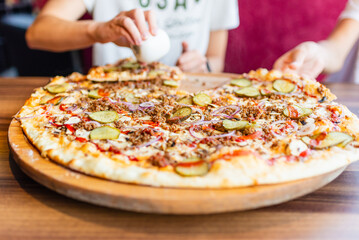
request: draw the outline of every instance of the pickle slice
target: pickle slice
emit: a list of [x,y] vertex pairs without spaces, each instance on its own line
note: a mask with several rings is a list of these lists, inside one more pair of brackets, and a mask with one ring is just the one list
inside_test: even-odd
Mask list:
[[262,89],[260,91],[261,95],[266,96],[268,96],[272,94],[273,92],[273,91],[267,88]]
[[94,90],[90,90],[90,92],[88,94],[89,97],[92,98],[96,99],[101,98],[103,97],[98,94],[98,89],[92,89]]
[[57,96],[47,101],[47,103],[54,104],[52,105],[57,105],[61,103],[64,98],[61,96]]
[[256,97],[260,95],[260,93],[258,89],[254,87],[245,87],[247,88],[243,88],[235,91],[235,94],[240,97]]
[[158,76],[164,75],[165,73],[164,71],[156,70],[152,70],[148,73],[147,77],[152,78],[154,78]]
[[206,162],[202,160],[198,160],[200,161],[193,162],[189,162],[179,163],[175,168],[176,173],[182,176],[188,177],[201,176],[202,176],[208,173],[209,169],[209,164]]
[[104,126],[102,127],[96,128],[90,132],[90,139],[93,140],[112,139],[116,139],[120,136],[118,135],[122,132],[118,129],[113,127],[108,126]]
[[290,118],[294,119],[298,119],[298,118],[310,115],[312,113],[312,109],[308,108],[304,108],[296,105],[293,105],[289,106],[283,110],[283,115]]
[[331,132],[327,133],[323,133],[315,135],[311,137],[307,137],[307,136],[302,138],[302,141],[311,147],[317,149],[321,149],[330,147],[335,146],[345,147],[346,145],[352,141],[353,141],[353,137],[346,133],[342,132]]
[[296,85],[289,81],[288,80],[278,79],[279,80],[275,80],[273,84],[273,88],[277,91],[283,93],[289,93],[295,90]]
[[191,96],[187,96],[185,97],[184,97],[178,100],[177,102],[181,104],[192,105],[193,105],[193,98]]
[[174,112],[173,114],[167,121],[171,123],[178,123],[184,121],[190,117],[192,113],[192,109],[189,107],[182,107]]
[[197,94],[193,97],[193,101],[196,105],[201,106],[206,106],[212,103],[212,101],[211,97],[204,93],[198,93],[200,94]]
[[46,86],[45,89],[46,90],[51,93],[54,94],[66,92],[70,87],[71,86],[67,83],[62,83],[64,84],[51,84]]
[[116,111],[98,111],[100,112],[95,112],[90,114],[89,117],[93,120],[97,121],[101,123],[110,123],[116,121],[119,117]]
[[140,67],[140,66],[141,65],[136,62],[127,62],[123,64],[119,67],[126,69],[136,69]]
[[250,123],[247,121],[237,121],[227,120],[227,119],[222,122],[223,127],[227,130],[239,130],[244,128]]
[[120,70],[117,68],[119,67],[114,66],[107,66],[109,67],[104,67],[103,70],[105,73],[109,73],[112,72]]
[[230,84],[235,86],[242,87],[248,87],[252,85],[252,82],[250,80],[243,78],[239,79],[235,79],[231,80]]
[[41,97],[40,100],[39,104],[41,105],[46,104],[47,104],[49,100],[53,98],[53,96],[49,95],[45,95]]
[[165,80],[163,83],[163,85],[176,88],[179,87],[179,81],[169,80]]
[[125,97],[125,101],[128,102],[137,104],[138,102],[139,104],[139,98],[135,97],[135,95],[131,93],[128,93]]

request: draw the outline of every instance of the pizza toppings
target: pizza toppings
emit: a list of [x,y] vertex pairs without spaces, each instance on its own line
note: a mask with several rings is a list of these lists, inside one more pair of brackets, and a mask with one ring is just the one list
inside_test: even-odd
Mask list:
[[310,115],[312,112],[313,111],[309,108],[304,108],[297,105],[289,105],[283,110],[283,114],[287,117],[294,119],[297,119],[306,116]]
[[242,87],[248,87],[252,85],[251,81],[247,79],[243,78],[239,78],[241,79],[235,79],[231,80],[230,84],[235,86]]
[[224,120],[222,123],[224,128],[227,130],[231,131],[232,130],[237,130],[244,129],[247,125],[248,127],[249,122],[247,121],[236,121],[228,120]]
[[193,105],[193,100],[192,96],[186,96],[182,98],[177,101],[179,104],[192,105]]
[[288,80],[278,79],[273,82],[273,88],[277,91],[281,93],[289,93],[293,91],[296,87],[296,85],[289,81]]
[[322,133],[315,135],[311,137],[307,137],[307,136],[302,138],[302,141],[311,147],[315,149],[322,149],[334,146],[344,147],[353,140],[353,137],[346,133],[342,132],[333,132],[325,133],[327,132],[322,132]]
[[209,169],[209,164],[203,160],[200,160],[200,159],[196,157],[192,157],[192,158],[185,159],[184,161],[176,165],[175,170],[177,173],[183,176],[188,177],[202,176],[208,173]]
[[121,132],[119,129],[112,127],[108,126],[104,126],[102,127],[96,128],[90,132],[90,139],[93,140],[114,139],[117,139],[119,136]]
[[111,123],[115,121],[119,118],[118,113],[115,111],[98,111],[100,112],[95,112],[90,114],[89,117],[93,120],[102,123]]
[[240,97],[255,97],[260,96],[260,93],[258,89],[254,87],[246,87],[235,91],[235,94]]
[[64,84],[51,84],[46,86],[45,89],[46,90],[50,93],[54,94],[63,93],[67,91],[70,87],[71,86],[67,83],[62,83]]
[[190,117],[192,113],[192,108],[188,107],[182,107],[175,111],[171,117],[167,119],[167,122],[172,123],[179,123],[184,121]]
[[179,87],[179,82],[178,81],[170,80],[166,80],[162,83],[166,86],[173,87],[175,88]]
[[200,93],[196,94],[193,98],[193,102],[197,105],[203,107],[204,107],[212,103],[212,101],[211,97],[204,93]]

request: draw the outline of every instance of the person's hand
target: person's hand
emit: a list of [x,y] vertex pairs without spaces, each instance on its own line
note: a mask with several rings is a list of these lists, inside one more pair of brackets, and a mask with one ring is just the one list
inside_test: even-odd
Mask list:
[[204,72],[208,72],[207,65],[207,60],[205,56],[201,55],[199,51],[195,50],[189,50],[188,43],[186,42],[182,42],[182,49],[183,47],[182,55],[178,58],[176,66],[178,66],[182,71],[187,72],[199,72],[203,73]]
[[293,71],[301,75],[305,75],[310,77],[315,78],[324,70],[325,66],[325,62],[327,54],[326,50],[321,44],[313,42],[305,42],[300,44],[277,59],[274,64],[274,68],[282,71],[287,72]]
[[[139,45],[151,35],[156,35],[157,27],[154,13],[151,11],[144,11],[140,9],[135,9],[128,11],[124,11],[119,14],[114,18],[108,22],[96,23],[92,35],[96,42],[104,43],[113,42],[120,46],[124,46],[128,47],[131,45]],[[146,23],[146,22],[148,23],[148,28]]]

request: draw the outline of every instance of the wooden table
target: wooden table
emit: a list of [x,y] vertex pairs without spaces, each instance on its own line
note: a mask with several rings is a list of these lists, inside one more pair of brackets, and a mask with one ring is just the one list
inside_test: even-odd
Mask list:
[[[251,211],[202,216],[177,216],[155,215],[134,213],[95,206],[67,198],[43,187],[22,173],[10,156],[7,141],[7,131],[11,118],[23,104],[35,87],[43,85],[47,82],[48,78],[0,78],[0,239],[140,239],[266,239],[359,239],[359,162],[350,165],[345,172],[330,184],[315,192],[299,199],[280,205]],[[345,84],[333,84],[328,85],[338,97],[340,102],[348,106],[354,113],[359,114],[359,85]]]

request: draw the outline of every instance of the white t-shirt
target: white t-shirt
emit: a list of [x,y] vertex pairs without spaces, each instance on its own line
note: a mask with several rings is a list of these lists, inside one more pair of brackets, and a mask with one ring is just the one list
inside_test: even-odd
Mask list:
[[[158,26],[169,34],[171,44],[171,48],[168,54],[159,61],[169,65],[174,65],[181,54],[182,50],[182,41],[188,41],[190,50],[195,49],[204,55],[207,51],[210,31],[236,28],[239,24],[239,17],[237,0],[140,0],[83,0],[88,10],[92,14],[94,21],[109,21],[122,11],[126,11],[138,8],[145,10],[153,10],[156,16]],[[94,58],[93,65],[101,65],[116,62],[118,59],[133,56],[132,51],[128,48],[120,47],[112,43],[103,44],[97,43],[93,47]]]
[[[357,42],[347,57],[342,69],[339,72],[329,75],[326,81],[329,82],[354,82],[359,84],[359,46],[358,42]],[[340,15],[339,19],[346,19],[348,18],[353,19],[359,22],[359,0],[349,0],[344,10]]]

